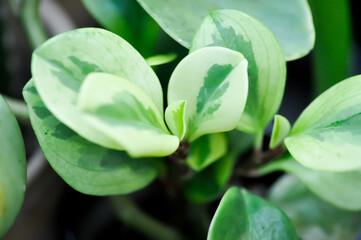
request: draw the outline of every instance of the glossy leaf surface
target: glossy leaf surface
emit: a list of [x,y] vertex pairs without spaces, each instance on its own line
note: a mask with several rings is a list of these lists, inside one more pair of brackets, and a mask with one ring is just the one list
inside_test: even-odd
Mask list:
[[361,213],[346,211],[333,206],[315,196],[296,178],[291,175],[285,175],[272,186],[269,197],[270,201],[280,207],[291,219],[295,227],[300,238],[304,240],[352,240],[356,240],[360,229]]
[[263,240],[272,240],[276,239],[281,240],[298,240],[296,233],[290,221],[284,213],[277,207],[271,203],[259,197],[253,195],[244,190],[233,187],[226,192],[221,201],[214,216],[208,232],[208,240],[233,240],[237,239],[242,240],[256,239]]
[[285,143],[288,149],[294,158],[306,167],[317,170],[326,171],[347,171],[361,168],[361,103],[361,75],[359,75],[345,80],[326,91],[311,103],[303,112],[296,122],[291,132],[289,137],[285,139]]
[[198,1],[186,0],[179,1],[171,0],[137,0],[144,8],[159,24],[168,34],[185,47],[189,47],[194,35],[201,24],[202,20],[212,11],[220,9],[232,9],[239,10],[248,14],[264,23],[274,33],[281,44],[287,60],[293,60],[301,57],[305,55],[313,48],[315,36],[311,13],[308,4],[306,0],[276,0],[272,1],[266,0],[261,0],[257,1],[251,0],[196,0]]
[[229,156],[225,156],[219,160],[201,171],[196,173],[194,177],[185,183],[185,194],[188,199],[193,202],[200,203],[208,202],[213,200],[220,196],[224,191],[232,173],[234,159]]
[[0,239],[4,235],[14,222],[23,203],[26,183],[26,159],[24,143],[23,141],[21,132],[16,120],[8,105],[2,96],[0,96]]
[[57,120],[46,107],[40,98],[37,92],[32,79],[26,86],[23,93],[28,106],[32,125],[42,149],[47,159],[56,172],[73,188],[85,194],[100,195],[126,194],[142,188],[149,184],[157,175],[157,167],[156,162],[151,159],[132,159],[124,152],[107,149],[86,140]]
[[276,115],[274,119],[274,121],[272,133],[270,143],[270,148],[274,148],[278,146],[289,133],[291,128],[291,126],[288,120],[284,117],[280,115]]
[[[187,129],[185,139],[192,141],[203,135],[218,132],[228,131],[236,127],[244,108],[247,96],[248,88],[247,63],[242,54],[222,47],[207,47],[194,52],[189,55],[181,61],[174,71],[171,77],[168,88],[168,104],[178,101],[187,100],[187,106],[185,110],[185,118]],[[237,108],[233,108],[236,104]]]
[[186,160],[187,164],[193,169],[197,171],[200,171],[214,162],[218,160],[226,154],[227,150],[227,140],[225,134],[221,133],[205,135],[191,143],[189,154]]
[[163,102],[161,86],[157,77],[151,68],[134,48],[118,36],[105,30],[89,28],[84,29],[80,29],[61,34],[49,40],[40,47],[33,53],[32,64],[32,74],[38,92],[45,105],[56,118],[83,137],[97,144],[110,148],[114,147],[114,140],[105,135],[100,131],[88,123],[83,113],[76,105],[80,87],[85,78],[89,73],[96,72],[103,72],[115,75],[131,81],[143,89],[156,105],[160,113],[163,114]]
[[261,168],[260,173],[267,173],[278,170],[290,173],[294,175],[312,192],[320,198],[340,208],[354,211],[361,210],[361,202],[358,200],[361,199],[361,169],[345,172],[331,172],[317,171],[306,168],[293,159],[291,156],[288,155],[283,158]]
[[260,22],[252,17],[239,11],[233,10],[219,10],[210,13],[204,20],[193,41],[191,51],[210,46],[219,46],[228,48],[242,53],[248,62],[249,91],[246,106],[240,122],[238,128],[243,131],[255,134],[262,134],[266,126],[276,113],[281,103],[285,86],[286,74],[286,67],[284,55],[278,42],[273,33]]
[[142,89],[132,82],[114,75],[103,73],[91,73],[85,79],[79,91],[78,106],[85,114],[84,119],[91,125],[96,128],[115,142],[114,149],[123,150],[127,151],[132,157],[153,156],[167,156],[173,153],[178,147],[179,143],[179,139],[169,133],[165,125],[161,114],[153,102]]

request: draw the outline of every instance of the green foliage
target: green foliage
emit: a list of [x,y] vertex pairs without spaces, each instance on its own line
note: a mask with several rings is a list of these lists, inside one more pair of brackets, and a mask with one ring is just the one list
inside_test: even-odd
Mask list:
[[293,128],[288,138],[285,139],[285,143],[292,156],[303,165],[309,168],[322,171],[347,171],[354,170],[361,167],[361,163],[360,159],[361,153],[361,133],[360,129],[361,123],[361,75],[359,75],[342,81],[325,92],[312,102],[304,111],[298,119]]
[[10,110],[6,102],[2,96],[0,96],[0,237],[1,239],[14,222],[23,202],[26,182],[26,160],[25,149],[20,129],[13,114]]
[[234,239],[245,240],[254,239],[271,240],[277,239],[280,240],[298,240],[296,233],[290,221],[282,211],[269,202],[259,197],[253,195],[244,190],[234,187],[229,189],[223,197],[214,216],[208,232],[208,240],[236,240]]
[[291,219],[297,231],[299,237],[304,240],[353,240],[357,239],[360,228],[361,214],[358,212],[352,212],[343,210],[333,206],[323,201],[310,192],[305,185],[301,183],[293,176],[289,175],[285,175],[276,182],[271,188],[269,197],[270,201],[280,207]]
[[37,92],[32,79],[26,86],[23,91],[24,97],[28,105],[31,122],[42,149],[47,159],[56,172],[71,186],[82,193],[94,195],[102,195],[125,194],[142,188],[154,180],[158,173],[157,166],[158,162],[148,159],[131,159],[125,152],[117,151],[105,148],[90,142],[83,138],[59,121],[45,106]]
[[287,60],[292,60],[297,59],[305,55],[314,47],[315,36],[311,13],[308,4],[306,0],[290,0],[286,1],[280,0],[271,1],[267,0],[260,0],[256,2],[253,0],[199,0],[195,1],[191,0],[174,1],[170,0],[137,0],[143,7],[158,23],[168,34],[185,47],[190,47],[194,35],[201,24],[203,19],[212,11],[220,9],[233,9],[242,11],[259,20],[267,26],[274,33],[281,44]]
[[352,34],[352,29],[350,8],[350,4],[348,0],[330,1],[309,0],[313,15],[316,33],[317,34],[314,52],[312,56],[313,63],[314,93],[319,94],[326,90],[330,87],[347,77],[351,68],[350,68],[352,56],[351,54]]
[[249,93],[245,110],[237,129],[258,135],[262,135],[266,126],[278,110],[282,99],[285,85],[286,75],[286,68],[284,56],[281,47],[272,32],[256,19],[241,12],[234,10],[219,10],[210,13],[205,19],[196,34],[192,44],[191,52],[207,46],[222,46],[242,53],[248,62]]
[[97,21],[107,29],[123,38],[139,51],[144,57],[150,57],[153,53],[158,37],[160,30],[159,26],[139,5],[136,1],[122,0],[81,0],[91,14],[97,19]]
[[225,135],[221,133],[216,134],[206,135],[199,138],[192,143],[190,149],[189,154],[186,160],[187,164],[195,170],[200,172],[204,168],[223,157],[227,152],[227,140]]
[[222,194],[231,176],[233,169],[234,163],[234,159],[229,155],[223,157],[216,162],[199,172],[195,173],[195,176],[189,180],[185,184],[185,195],[190,201],[198,203],[203,203],[208,202],[217,198]]
[[317,196],[339,208],[355,211],[361,210],[361,203],[359,200],[361,197],[361,169],[356,169],[345,172],[335,172],[317,171],[306,168],[293,159],[291,156],[288,155],[263,167],[258,172],[262,174],[279,170],[293,174],[312,192]]

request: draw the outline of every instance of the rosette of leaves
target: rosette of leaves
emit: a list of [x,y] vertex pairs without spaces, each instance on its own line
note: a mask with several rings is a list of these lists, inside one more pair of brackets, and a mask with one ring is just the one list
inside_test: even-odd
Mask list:
[[14,222],[23,203],[26,183],[26,160],[25,149],[20,129],[15,118],[8,105],[2,96],[0,96],[0,238],[2,238]]
[[[151,68],[135,49],[120,37],[105,30],[88,28],[73,31],[54,37],[35,50],[32,59],[32,72],[33,78],[24,88],[24,97],[28,105],[32,124],[45,155],[52,166],[65,181],[80,192],[98,195],[121,194],[132,192],[145,186],[157,176],[162,162],[158,159],[175,153],[182,141],[191,143],[189,166],[199,171],[225,155],[225,138],[219,132],[229,131],[237,126],[246,102],[248,89],[247,62],[241,53],[222,47],[209,47],[194,52],[181,61],[174,71],[169,82],[168,97],[168,107],[163,114],[163,96],[159,80]],[[210,148],[218,143],[224,146],[222,153],[210,151],[200,162],[196,156],[205,153],[196,146]]]

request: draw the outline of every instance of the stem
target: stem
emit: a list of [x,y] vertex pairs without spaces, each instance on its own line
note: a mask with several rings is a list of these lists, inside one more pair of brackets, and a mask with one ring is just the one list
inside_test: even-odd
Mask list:
[[29,118],[28,110],[25,103],[23,101],[12,98],[5,96],[4,97],[4,98],[7,102],[9,104],[10,108],[16,117],[19,122],[24,123],[28,123],[30,119]]
[[39,4],[40,0],[25,0],[23,3],[21,10],[21,19],[25,30],[30,42],[31,46],[35,49],[47,40],[47,35],[43,25],[42,25],[39,14]]
[[174,229],[162,223],[143,212],[128,198],[124,196],[114,196],[109,199],[115,210],[117,214],[119,219],[125,224],[137,230],[150,238],[157,240],[183,240],[184,238]]
[[261,152],[263,145],[263,135],[264,137],[263,129],[262,131],[258,131],[255,135],[255,140],[254,147],[256,151],[260,150]]

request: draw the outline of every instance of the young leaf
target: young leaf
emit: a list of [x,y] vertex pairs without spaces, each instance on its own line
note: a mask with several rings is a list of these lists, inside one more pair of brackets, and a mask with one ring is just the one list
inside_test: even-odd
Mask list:
[[212,220],[208,234],[208,240],[233,240],[237,239],[242,240],[256,239],[269,240],[298,240],[296,233],[290,221],[282,211],[269,202],[259,197],[253,195],[244,190],[239,189],[236,187],[231,187],[223,197]]
[[256,1],[252,0],[199,0],[195,1],[191,0],[174,1],[170,0],[137,0],[143,7],[159,24],[168,34],[185,47],[189,47],[194,35],[201,24],[202,20],[213,10],[224,9],[233,9],[242,11],[261,21],[275,34],[281,45],[285,54],[287,60],[292,60],[297,59],[307,54],[313,47],[315,39],[315,35],[311,12],[308,4],[306,0],[290,0],[286,1],[280,0],[275,0],[271,2],[268,0],[260,0]]
[[171,103],[167,108],[165,112],[165,119],[168,126],[172,133],[178,137],[180,141],[181,140],[183,139],[186,132],[185,110],[186,106],[186,101],[178,101]]
[[85,194],[98,195],[103,195],[126,194],[135,191],[144,187],[154,180],[157,175],[157,162],[150,159],[132,159],[124,152],[107,149],[86,140],[57,120],[46,107],[40,98],[32,80],[31,79],[25,87],[23,93],[28,106],[31,121],[32,125],[42,149],[47,159],[56,172],[73,188]]
[[270,148],[272,149],[278,146],[289,133],[291,128],[291,126],[288,120],[284,117],[280,115],[276,115],[274,119],[274,121],[272,133],[270,143]]
[[85,79],[79,91],[78,106],[84,113],[83,119],[94,128],[96,128],[114,141],[113,149],[124,150],[128,152],[132,157],[153,156],[168,156],[178,149],[179,139],[169,133],[165,125],[161,114],[155,105],[142,89],[132,82],[111,74],[103,73],[91,73]]
[[46,106],[54,116],[67,126],[75,131],[80,135],[104,147],[112,148],[114,144],[114,140],[105,135],[99,130],[87,122],[81,110],[77,108],[78,95],[81,84],[87,75],[92,72],[101,72],[110,73],[131,81],[135,84],[142,88],[155,104],[162,115],[163,111],[163,102],[161,86],[157,77],[151,68],[134,48],[118,36],[107,31],[99,29],[86,28],[72,31],[59,35],[49,40],[35,51],[32,58],[32,72],[34,81],[37,89],[42,100]]
[[265,166],[258,171],[262,174],[278,170],[285,171],[294,175],[312,192],[320,198],[340,208],[354,211],[361,210],[361,169],[356,169],[352,171],[344,172],[331,172],[317,171],[306,168],[293,159],[291,156],[287,155],[279,160],[271,163]]
[[222,47],[207,47],[194,52],[181,61],[174,71],[171,77],[168,88],[168,104],[182,100],[187,100],[187,106],[185,110],[185,117],[187,128],[185,139],[192,141],[203,135],[217,132],[228,131],[236,127],[244,108],[247,96],[248,88],[247,67],[247,63],[242,54]]
[[2,238],[14,222],[23,202],[26,183],[26,160],[25,149],[20,129],[15,118],[3,97],[0,96],[0,238]]
[[226,154],[227,150],[227,141],[226,136],[222,133],[215,134],[205,135],[196,140],[191,144],[189,154],[186,161],[189,166],[196,171],[200,171],[214,162],[218,160]]
[[169,63],[173,61],[177,58],[177,54],[175,53],[169,53],[167,54],[160,54],[149,57],[146,59],[147,63],[151,66],[156,66],[165,64]]
[[211,201],[219,197],[225,189],[228,182],[231,176],[233,170],[234,160],[232,157],[227,155],[221,158],[221,159],[204,169],[200,172],[195,173],[195,176],[189,180],[185,182],[185,196],[191,201],[197,203],[202,203]]
[[204,20],[193,41],[191,51],[193,51],[208,46],[219,46],[228,48],[242,53],[248,62],[249,93],[246,106],[240,122],[238,126],[239,130],[258,135],[262,134],[266,126],[276,113],[281,103],[285,86],[286,74],[286,68],[285,59],[281,47],[272,32],[260,22],[252,17],[239,11],[233,10],[218,10],[210,13]]
[[361,215],[359,212],[352,212],[343,210],[335,207],[323,201],[310,192],[307,188],[292,175],[285,175],[276,182],[271,188],[269,197],[270,201],[280,207],[290,218],[294,224],[300,239],[305,240],[352,240],[356,240],[360,229]]
[[303,112],[296,122],[288,138],[285,139],[285,143],[292,156],[303,165],[309,168],[322,171],[347,171],[361,168],[361,150],[360,146],[361,142],[361,74],[360,75],[347,79],[329,89],[312,102]]

